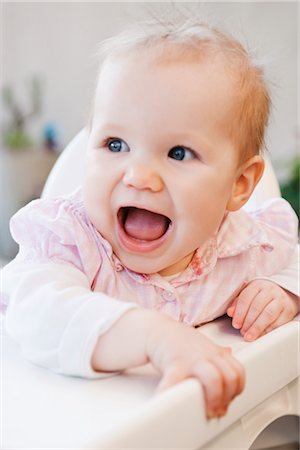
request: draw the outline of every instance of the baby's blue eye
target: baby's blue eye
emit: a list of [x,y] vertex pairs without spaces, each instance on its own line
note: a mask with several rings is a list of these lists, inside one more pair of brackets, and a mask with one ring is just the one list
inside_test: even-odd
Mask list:
[[125,141],[124,141],[121,139],[113,138],[115,139],[109,139],[107,143],[107,145],[108,149],[112,152],[128,152],[129,150],[129,148]]
[[174,147],[169,151],[168,156],[173,159],[180,161],[185,160],[190,160],[194,158],[195,157],[194,152],[182,146],[177,146],[175,147]]

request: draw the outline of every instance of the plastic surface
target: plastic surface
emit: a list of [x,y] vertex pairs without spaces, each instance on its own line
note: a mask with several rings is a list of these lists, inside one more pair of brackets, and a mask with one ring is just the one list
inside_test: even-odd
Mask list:
[[299,323],[295,320],[252,343],[246,343],[232,327],[228,318],[222,318],[201,327],[201,330],[218,343],[231,346],[236,357],[245,365],[247,376],[246,388],[242,395],[235,399],[224,418],[207,421],[205,417],[202,392],[196,380],[188,380],[159,395],[154,396],[159,377],[150,365],[129,371],[125,374],[99,380],[86,380],[58,375],[32,365],[23,359],[18,348],[7,336],[3,336],[3,393],[3,431],[2,442],[3,448],[56,449],[60,448],[109,449],[174,449],[178,448],[195,449],[249,448],[261,430],[278,417],[288,414],[300,414],[297,402],[298,350]]
[[71,141],[62,153],[56,162],[46,182],[43,190],[42,197],[57,197],[72,192],[77,186],[81,185],[84,174],[84,163],[88,137],[88,133],[86,129],[82,129]]

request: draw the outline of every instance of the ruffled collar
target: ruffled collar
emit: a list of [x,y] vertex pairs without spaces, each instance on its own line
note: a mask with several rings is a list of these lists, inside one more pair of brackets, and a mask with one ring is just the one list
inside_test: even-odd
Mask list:
[[270,239],[264,229],[256,219],[250,214],[241,209],[237,211],[228,213],[227,214],[221,225],[217,236],[216,243],[218,258],[224,258],[234,256],[242,253],[254,247],[262,247],[268,251],[272,251],[274,247],[274,243]]

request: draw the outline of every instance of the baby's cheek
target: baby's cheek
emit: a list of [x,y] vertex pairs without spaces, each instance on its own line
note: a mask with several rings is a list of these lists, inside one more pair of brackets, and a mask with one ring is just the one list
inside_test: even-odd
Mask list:
[[93,225],[97,227],[97,224],[100,219],[101,208],[99,208],[99,199],[97,193],[97,189],[94,189],[94,185],[89,181],[91,180],[86,180],[83,184],[83,200],[85,209],[87,214]]

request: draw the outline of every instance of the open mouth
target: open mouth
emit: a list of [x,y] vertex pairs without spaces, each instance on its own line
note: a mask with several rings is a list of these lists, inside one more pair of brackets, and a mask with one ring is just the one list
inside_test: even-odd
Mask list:
[[148,210],[129,206],[127,207],[121,207],[118,212],[119,236],[123,244],[124,245],[135,251],[148,251],[160,245],[170,230],[172,222],[168,217]]

